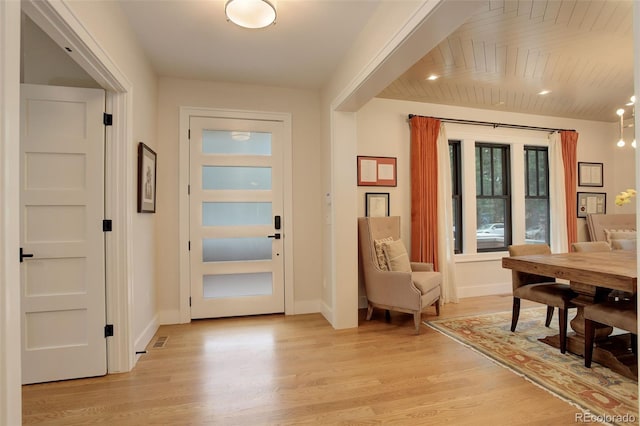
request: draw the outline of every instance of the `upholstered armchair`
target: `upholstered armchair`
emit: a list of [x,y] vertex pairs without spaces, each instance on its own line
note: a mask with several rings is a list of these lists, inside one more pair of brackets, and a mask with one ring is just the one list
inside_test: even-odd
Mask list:
[[[546,326],[550,326],[555,306],[559,311],[558,321],[559,325],[560,345],[561,354],[566,352],[567,318],[567,310],[576,306],[570,300],[578,295],[570,289],[570,285],[558,283],[553,278],[516,271],[512,271],[513,303],[511,331],[515,331],[519,317],[521,299],[530,300],[547,306]],[[550,246],[544,244],[509,245],[510,256],[518,256],[544,254],[551,254]]]
[[358,219],[359,244],[360,258],[368,303],[367,320],[371,319],[374,308],[390,310],[413,314],[416,334],[420,333],[421,313],[433,304],[438,315],[441,291],[442,277],[440,273],[434,271],[432,264],[424,263],[410,262],[405,247],[400,239],[400,217],[362,217]]

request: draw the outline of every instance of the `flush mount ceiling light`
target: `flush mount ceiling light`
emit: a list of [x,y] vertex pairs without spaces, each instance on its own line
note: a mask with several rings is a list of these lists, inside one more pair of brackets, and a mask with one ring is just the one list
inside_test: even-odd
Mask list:
[[225,13],[228,20],[242,27],[254,29],[267,27],[275,22],[276,18],[276,11],[273,4],[266,0],[228,0],[225,5]]

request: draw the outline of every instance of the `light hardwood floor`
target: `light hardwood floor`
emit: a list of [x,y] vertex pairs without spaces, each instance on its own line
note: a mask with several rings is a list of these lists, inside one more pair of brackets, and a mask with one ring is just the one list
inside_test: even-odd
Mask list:
[[[334,330],[320,314],[289,316],[278,315],[194,321],[190,324],[162,326],[132,372],[103,377],[25,386],[23,390],[23,424],[70,425],[100,424],[119,425],[214,425],[349,424],[467,425],[574,425],[577,409],[486,358],[425,326],[415,336],[412,316],[393,312],[390,323],[385,322],[383,311],[375,311],[372,321],[361,320],[358,329]],[[446,304],[441,311],[441,317],[511,310],[510,295],[464,299],[458,304]],[[164,348],[151,348],[159,336],[168,337]],[[434,318],[435,314],[426,313],[422,319]]]

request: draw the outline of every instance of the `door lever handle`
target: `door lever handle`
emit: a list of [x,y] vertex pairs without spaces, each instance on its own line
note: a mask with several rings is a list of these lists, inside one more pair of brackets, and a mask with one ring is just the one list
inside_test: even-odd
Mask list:
[[267,236],[268,238],[281,239],[281,235],[280,233],[276,233],[273,235],[269,235]]
[[29,253],[25,253],[24,254],[23,249],[21,246],[20,251],[20,263],[22,263],[24,258],[30,258],[34,257],[34,254]]

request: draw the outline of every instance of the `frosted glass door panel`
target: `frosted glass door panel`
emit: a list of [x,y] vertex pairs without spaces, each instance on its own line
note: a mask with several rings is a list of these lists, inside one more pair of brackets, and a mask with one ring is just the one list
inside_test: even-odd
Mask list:
[[229,166],[204,166],[202,169],[202,189],[207,190],[270,190],[272,186],[272,170],[268,167],[251,167]]
[[272,149],[271,133],[256,132],[223,131],[221,130],[203,130],[202,149],[204,154],[232,154],[255,155],[271,155]]
[[261,237],[263,238],[229,238],[203,239],[203,262],[249,261],[272,260],[272,239]]
[[205,299],[212,298],[222,298],[252,296],[262,296],[272,294],[272,276],[271,272],[264,272],[260,273],[235,274],[231,275],[205,275],[203,278],[203,296]]
[[255,225],[270,225],[272,222],[272,206],[270,202],[204,202],[202,205],[202,226],[232,226]]

